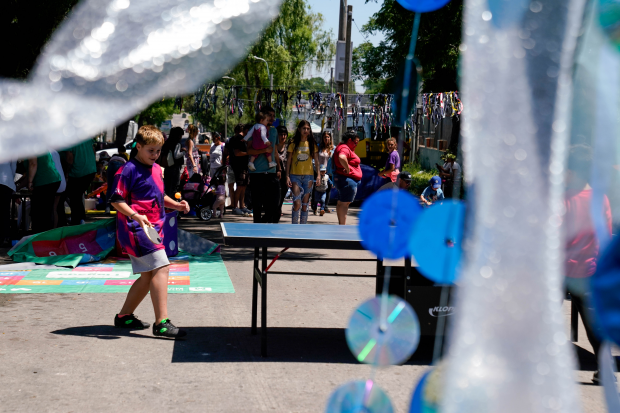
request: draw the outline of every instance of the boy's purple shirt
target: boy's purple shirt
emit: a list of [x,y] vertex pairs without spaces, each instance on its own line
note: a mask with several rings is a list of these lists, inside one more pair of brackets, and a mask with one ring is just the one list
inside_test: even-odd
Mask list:
[[[163,240],[163,228],[165,216],[164,203],[164,187],[161,167],[157,163],[152,166],[144,165],[134,158],[129,161],[118,170],[115,176],[114,183],[115,190],[110,202],[124,202],[139,214],[145,215]],[[120,244],[128,254],[137,257],[141,257],[165,248],[164,244],[156,245],[152,243],[138,223],[122,214],[117,214],[117,237]]]

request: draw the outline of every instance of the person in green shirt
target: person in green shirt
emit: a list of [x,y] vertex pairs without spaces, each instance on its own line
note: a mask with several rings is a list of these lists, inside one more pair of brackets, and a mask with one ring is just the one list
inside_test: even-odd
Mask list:
[[31,198],[31,207],[30,211],[33,233],[39,233],[53,229],[54,223],[54,208],[56,193],[61,183],[61,178],[59,172],[57,171],[51,154],[48,151],[46,154],[24,161],[27,172],[28,188],[32,193]]
[[70,148],[65,151],[66,157],[66,161],[69,166],[69,172],[66,192],[71,210],[71,225],[78,225],[83,223],[86,215],[83,198],[84,193],[87,191],[95,176],[97,170],[95,153],[91,138],[89,140]]

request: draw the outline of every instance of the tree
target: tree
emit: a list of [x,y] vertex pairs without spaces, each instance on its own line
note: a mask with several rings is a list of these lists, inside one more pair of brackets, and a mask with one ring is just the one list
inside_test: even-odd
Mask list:
[[[270,87],[265,62],[251,58],[255,55],[268,61],[270,73],[274,76],[274,89],[285,90],[289,93],[289,102],[293,100],[293,95],[298,89],[306,66],[310,61],[314,61],[314,66],[319,70],[335,55],[335,44],[331,30],[327,31],[323,29],[323,16],[319,13],[313,13],[307,0],[284,0],[279,15],[250,49],[248,56],[226,75],[235,81],[224,79],[211,79],[221,86],[234,84],[248,86],[244,88],[240,97],[244,99],[245,109],[243,117],[239,119],[237,115],[229,114],[229,131],[234,123],[241,122],[247,123],[253,122],[254,114],[253,107],[258,89]],[[211,130],[223,132],[224,116],[224,108],[220,106],[224,96],[220,92],[216,112],[211,111],[196,113],[196,119]],[[190,98],[192,106],[194,98]]]
[[137,122],[138,126],[151,125],[159,126],[164,121],[170,118],[174,112],[174,105],[175,99],[171,98],[163,98],[161,101],[155,102],[137,116]]
[[[400,67],[404,62],[408,53],[412,27],[415,13],[405,10],[396,0],[384,0],[381,9],[371,17],[370,21],[361,30],[371,35],[381,31],[385,36],[385,40],[375,47],[369,42],[362,43],[354,49],[352,71],[356,79],[367,81],[373,92],[393,92],[391,79],[398,75]],[[444,7],[434,12],[422,14],[420,24],[415,55],[419,60],[423,68],[424,91],[444,92],[457,89],[457,68],[461,38],[461,29],[463,0],[453,0]]]
[[4,39],[2,52],[5,58],[0,66],[0,77],[23,79],[27,77],[41,51],[53,32],[67,16],[73,7],[77,4],[78,0],[31,1],[17,0],[4,0],[2,4],[2,11],[0,15],[0,38]]
[[300,89],[306,91],[313,91],[326,93],[330,92],[330,87],[329,83],[324,80],[323,78],[319,77],[315,77],[310,79],[301,79],[299,83]]

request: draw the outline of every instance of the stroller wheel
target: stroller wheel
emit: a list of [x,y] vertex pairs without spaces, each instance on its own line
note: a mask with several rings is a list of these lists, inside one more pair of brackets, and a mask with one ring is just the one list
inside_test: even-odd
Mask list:
[[197,214],[200,219],[204,221],[209,221],[212,217],[212,212],[210,208],[208,207],[202,207],[198,212],[198,214]]

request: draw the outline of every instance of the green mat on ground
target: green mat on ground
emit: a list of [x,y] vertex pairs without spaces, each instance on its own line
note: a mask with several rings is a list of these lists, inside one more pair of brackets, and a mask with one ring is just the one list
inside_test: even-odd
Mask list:
[[[79,266],[75,268],[39,269],[19,271],[2,271],[0,266],[0,293],[126,293],[140,274],[133,274],[130,261],[116,258],[108,258],[103,261]],[[213,253],[200,256],[182,255],[170,258],[169,293],[235,293],[234,288],[220,254]]]

